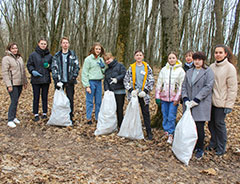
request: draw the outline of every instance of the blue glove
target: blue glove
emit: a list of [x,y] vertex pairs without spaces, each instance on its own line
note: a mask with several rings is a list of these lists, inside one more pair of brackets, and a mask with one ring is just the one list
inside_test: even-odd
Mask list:
[[101,58],[99,63],[98,61],[98,65],[102,68],[105,68],[105,66]]
[[43,75],[38,72],[34,70],[33,69],[32,74],[35,78],[36,77],[43,77],[41,76]]
[[224,113],[227,114],[231,113],[232,111],[232,109],[230,108],[224,108]]

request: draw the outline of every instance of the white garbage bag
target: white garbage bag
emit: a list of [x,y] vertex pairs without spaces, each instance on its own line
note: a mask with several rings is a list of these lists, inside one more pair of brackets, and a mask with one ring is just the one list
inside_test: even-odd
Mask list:
[[129,104],[128,104],[124,118],[119,132],[118,135],[119,136],[125,137],[131,139],[144,139],[143,131],[142,130],[142,126],[141,122],[139,105],[138,101],[138,97],[132,97]]
[[113,132],[117,130],[117,119],[116,110],[117,108],[115,99],[114,92],[110,91],[106,91],[104,94],[99,113],[98,118],[97,128],[94,133],[96,135],[108,134]]
[[72,122],[70,119],[70,115],[69,113],[71,112],[70,103],[69,99],[67,97],[64,92],[62,88],[58,90],[55,90],[52,109],[51,115],[47,123],[47,125],[65,126],[72,126]]
[[187,106],[186,110],[177,125],[175,130],[173,143],[172,146],[172,150],[173,152],[180,161],[187,165],[188,165],[190,159],[191,159],[194,148],[198,138],[197,132],[196,125],[191,114],[190,108]]

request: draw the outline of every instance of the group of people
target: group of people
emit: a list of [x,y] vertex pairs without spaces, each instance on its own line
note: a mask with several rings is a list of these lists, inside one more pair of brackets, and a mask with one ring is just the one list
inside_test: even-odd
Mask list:
[[[234,57],[230,49],[224,45],[217,45],[214,50],[215,61],[208,68],[205,63],[207,58],[203,52],[196,52],[188,51],[185,55],[186,62],[183,67],[175,52],[170,52],[168,56],[168,62],[160,71],[157,82],[155,98],[156,102],[161,108],[163,119],[162,125],[165,133],[168,138],[167,142],[172,144],[175,128],[177,109],[181,102],[183,106],[184,111],[188,105],[191,109],[192,115],[197,127],[198,139],[195,149],[197,158],[202,158],[204,151],[204,125],[207,120],[211,136],[210,145],[205,149],[210,150],[214,149],[217,155],[225,154],[226,148],[227,134],[225,120],[226,114],[231,113],[237,94],[237,75],[236,70],[233,64]],[[110,52],[106,53],[103,47],[100,43],[95,43],[89,51],[89,55],[85,58],[82,70],[81,79],[86,95],[86,118],[89,125],[93,123],[92,116],[93,109],[95,105],[95,119],[97,122],[102,98],[102,80],[104,80],[104,91],[110,90],[114,92],[117,106],[117,115],[118,125],[119,129],[123,120],[123,109],[126,92],[129,100],[133,96],[137,97],[140,105],[147,134],[147,139],[152,140],[153,136],[150,124],[150,115],[149,111],[150,93],[153,89],[154,85],[153,71],[144,59],[144,53],[140,50],[135,51],[134,56],[134,61],[127,70]],[[48,41],[42,37],[39,41],[35,50],[29,57],[27,64],[27,68],[31,76],[31,81],[33,92],[33,106],[34,122],[39,121],[39,99],[41,93],[42,101],[42,119],[47,119],[48,94],[49,86],[51,82],[50,72],[53,78],[56,90],[61,88],[65,89],[71,108],[70,117],[73,122],[74,110],[74,89],[80,68],[78,59],[74,51],[69,50],[70,45],[68,37],[63,37],[60,42],[61,46],[61,50],[52,57],[48,49]],[[17,104],[23,87],[27,88],[27,81],[23,59],[20,54],[16,43],[12,43],[7,46],[6,56],[2,60],[2,75],[11,99],[11,103],[8,112],[8,126],[13,127],[21,122],[16,118]]]

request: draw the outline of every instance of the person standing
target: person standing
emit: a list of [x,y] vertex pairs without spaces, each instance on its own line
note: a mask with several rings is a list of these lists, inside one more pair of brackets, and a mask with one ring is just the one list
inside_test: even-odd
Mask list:
[[40,95],[41,93],[42,101],[42,110],[43,114],[42,115],[42,119],[46,119],[47,117],[48,105],[48,96],[49,86],[51,82],[50,74],[51,70],[52,55],[50,53],[48,49],[48,44],[46,39],[44,38],[40,38],[38,42],[38,44],[34,52],[30,54],[27,64],[27,68],[29,72],[31,75],[31,81],[33,92],[33,108],[34,120],[35,122],[39,121],[39,101]]
[[238,86],[237,79],[237,73],[235,68],[233,64],[234,62],[234,56],[231,51],[227,46],[223,45],[216,45],[214,51],[215,62],[210,65],[210,67],[213,71],[215,80],[213,88],[212,104],[211,119],[208,125],[211,135],[210,144],[206,149],[208,150],[215,149],[217,155],[223,155],[226,150],[227,136],[227,132],[225,120],[226,115],[231,112],[235,102],[237,95]]
[[73,124],[73,119],[74,113],[73,115],[74,109],[74,89],[75,85],[77,82],[76,77],[77,79],[80,68],[78,59],[74,51],[73,50],[69,50],[70,45],[69,40],[67,37],[62,37],[61,40],[61,47],[62,49],[53,56],[51,68],[52,72],[52,76],[55,84],[55,87],[58,91],[61,87],[66,90],[66,94],[70,102],[70,106],[71,110],[70,114],[70,118]]
[[128,90],[128,97],[129,101],[132,96],[138,96],[138,98],[140,105],[144,121],[144,124],[146,128],[147,134],[149,140],[152,140],[153,136],[151,129],[150,122],[149,104],[150,102],[150,91],[152,91],[154,85],[154,81],[153,74],[151,67],[144,61],[143,62],[144,56],[144,52],[140,50],[136,50],[134,54],[134,58],[136,61],[132,64],[130,66],[124,78],[124,85],[126,90]]
[[27,86],[27,78],[25,72],[24,63],[22,58],[19,52],[18,47],[16,43],[9,43],[7,47],[6,54],[6,56],[2,58],[2,74],[3,80],[7,88],[7,90],[10,96],[11,102],[8,111],[8,121],[7,125],[12,128],[16,128],[16,124],[20,124],[20,122],[16,117],[17,107],[19,98],[21,94],[23,86],[26,90]]
[[204,127],[205,122],[210,120],[212,101],[212,90],[214,82],[214,76],[213,72],[210,68],[205,65],[206,57],[203,52],[197,52],[193,54],[193,68],[189,69],[186,73],[185,78],[182,85],[182,91],[181,95],[184,102],[183,106],[184,112],[187,104],[191,108],[191,112],[197,128],[198,139],[195,147],[196,153],[196,158],[201,159],[204,154],[204,140],[205,136]]
[[95,43],[91,48],[89,52],[89,55],[85,58],[82,71],[82,83],[86,91],[86,108],[87,124],[91,125],[92,123],[93,100],[95,103],[95,117],[96,121],[98,120],[98,116],[102,99],[102,80],[104,77],[105,66],[103,60],[102,55],[104,55],[104,50],[103,46],[99,43]]
[[105,61],[105,62],[108,66],[108,67],[105,72],[104,85],[104,89],[105,91],[109,90],[114,92],[115,97],[117,106],[117,110],[118,128],[120,129],[123,118],[123,109],[125,97],[126,94],[123,82],[124,77],[126,73],[126,68],[120,63],[116,60],[112,54],[113,53],[105,53],[103,57]]
[[167,143],[172,144],[174,131],[175,131],[175,125],[178,106],[180,101],[182,84],[185,76],[185,73],[182,67],[182,63],[177,58],[177,54],[174,52],[170,52],[168,55],[168,61],[165,67],[162,68],[159,74],[156,89],[156,103],[159,105],[161,102],[161,109],[163,116],[163,120],[162,124],[166,135],[168,138]]
[[193,57],[192,57],[194,53],[193,52],[192,50],[188,50],[185,54],[185,62],[183,68],[186,73],[187,71],[187,70],[191,69],[193,66]]

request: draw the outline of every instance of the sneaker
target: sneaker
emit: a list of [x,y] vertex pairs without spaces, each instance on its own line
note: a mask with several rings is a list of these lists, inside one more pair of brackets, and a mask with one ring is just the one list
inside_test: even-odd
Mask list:
[[35,116],[34,118],[34,122],[36,122],[40,120],[39,116]]
[[20,121],[16,118],[12,121],[16,124],[20,124]]
[[172,144],[173,140],[173,135],[171,134],[169,134],[168,138],[167,143]]
[[16,125],[13,121],[9,121],[7,125],[12,128],[15,128],[16,126]]
[[224,154],[226,153],[223,151],[217,151],[214,153],[218,156],[220,156]]
[[88,125],[91,125],[92,123],[91,119],[90,121],[87,122]]
[[42,115],[41,119],[42,118],[43,119],[47,119],[47,115]]
[[204,153],[205,152],[201,149],[197,149],[196,154],[195,156],[197,160],[199,160],[203,157]]
[[169,136],[168,132],[164,132],[164,134],[167,138]]

